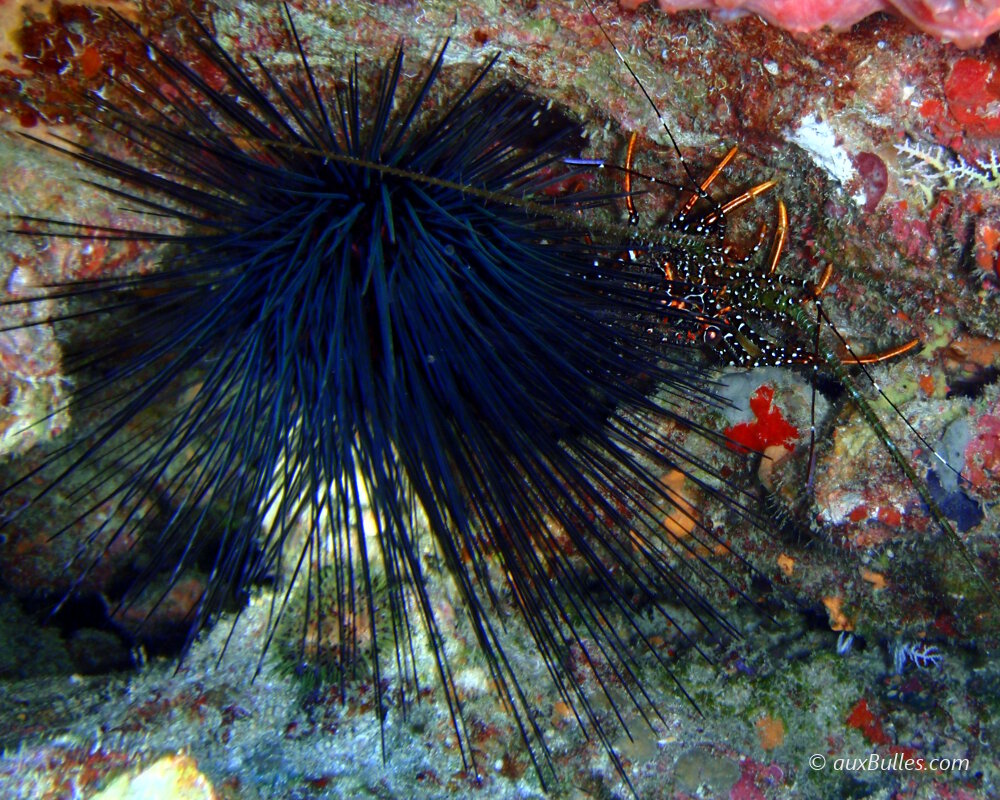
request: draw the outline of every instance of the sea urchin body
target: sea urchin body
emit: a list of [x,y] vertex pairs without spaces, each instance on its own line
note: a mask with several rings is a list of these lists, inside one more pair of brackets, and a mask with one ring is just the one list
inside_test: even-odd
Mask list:
[[[608,684],[619,681],[640,709],[647,705],[635,680],[635,652],[657,653],[636,621],[641,606],[670,621],[676,608],[714,632],[728,629],[700,589],[719,577],[702,555],[707,535],[661,474],[691,474],[693,457],[664,440],[657,426],[673,412],[649,392],[711,400],[698,366],[663,355],[659,327],[671,312],[656,295],[663,276],[619,262],[620,242],[597,242],[583,219],[589,208],[612,200],[571,188],[574,171],[563,162],[582,147],[581,127],[517,87],[493,82],[488,65],[456,96],[440,97],[443,49],[404,99],[401,52],[384,70],[373,93],[357,66],[332,94],[310,67],[292,27],[301,72],[292,82],[258,64],[252,77],[195,22],[199,54],[224,80],[211,82],[166,49],[144,39],[154,57],[126,85],[90,99],[90,115],[118,141],[114,155],[97,147],[58,146],[113,181],[104,188],[144,216],[147,227],[101,228],[50,219],[27,219],[30,234],[135,240],[164,248],[158,272],[44,287],[35,299],[59,304],[41,320],[62,329],[100,319],[114,334],[71,353],[78,426],[36,467],[0,492],[11,524],[55,487],[69,485],[81,500],[72,523],[89,531],[75,568],[77,584],[121,542],[143,542],[123,603],[128,604],[158,575],[170,587],[209,550],[206,587],[192,612],[192,634],[255,581],[275,576],[286,581],[274,604],[269,636],[283,613],[292,586],[304,583],[313,624],[336,627],[334,661],[346,666],[360,641],[345,609],[364,620],[379,692],[387,630],[404,675],[413,671],[413,631],[423,628],[461,741],[462,717],[433,603],[427,592],[418,531],[424,524],[461,600],[492,677],[529,745],[543,738],[502,645],[495,608],[511,604],[523,615],[556,688],[611,750],[596,707],[564,665],[574,648],[615,707]],[[682,517],[686,539],[669,533],[664,514]],[[185,229],[163,234],[163,217]],[[330,602],[344,613],[324,619]]]

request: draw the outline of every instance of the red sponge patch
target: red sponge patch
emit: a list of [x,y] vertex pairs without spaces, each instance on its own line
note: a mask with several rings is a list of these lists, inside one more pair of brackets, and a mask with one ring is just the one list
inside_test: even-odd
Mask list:
[[994,63],[966,57],[958,60],[954,65],[945,85],[945,91],[949,109],[953,117],[966,128],[968,133],[979,136],[1000,136],[1000,76]]
[[762,452],[769,446],[780,445],[790,450],[794,449],[794,445],[799,436],[799,430],[785,419],[780,409],[772,405],[774,394],[773,388],[765,384],[759,387],[750,398],[750,408],[755,417],[755,421],[739,423],[726,429],[725,434],[732,440],[734,444],[751,451]]

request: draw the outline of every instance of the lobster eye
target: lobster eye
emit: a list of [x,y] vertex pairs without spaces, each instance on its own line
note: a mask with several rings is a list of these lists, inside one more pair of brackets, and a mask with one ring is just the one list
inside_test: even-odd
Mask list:
[[714,326],[711,326],[706,328],[703,334],[703,341],[710,344],[715,342],[720,337],[720,329]]

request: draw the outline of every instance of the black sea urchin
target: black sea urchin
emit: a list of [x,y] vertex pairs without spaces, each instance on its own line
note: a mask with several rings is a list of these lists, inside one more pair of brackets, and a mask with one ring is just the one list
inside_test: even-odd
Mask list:
[[[460,742],[467,742],[437,614],[426,587],[419,531],[425,528],[461,600],[495,685],[510,708],[540,772],[545,773],[543,733],[502,645],[498,608],[514,607],[528,626],[557,691],[613,755],[597,706],[566,667],[570,658],[589,669],[617,713],[617,683],[645,714],[650,705],[635,677],[637,652],[660,658],[639,621],[640,609],[669,622],[676,615],[719,633],[731,628],[703,596],[704,586],[721,578],[702,553],[713,541],[661,475],[676,470],[713,492],[691,469],[711,471],[660,433],[674,397],[713,400],[698,366],[662,353],[660,325],[674,313],[659,298],[663,275],[619,262],[626,241],[598,235],[585,215],[614,199],[576,189],[564,159],[580,154],[582,127],[518,87],[494,82],[488,64],[455,96],[438,91],[444,47],[413,91],[402,90],[402,51],[383,70],[372,92],[357,65],[332,93],[311,68],[289,19],[300,72],[291,80],[258,63],[252,72],[238,65],[197,21],[191,32],[202,70],[134,31],[152,56],[130,79],[88,99],[91,117],[109,135],[108,149],[64,142],[57,147],[113,181],[102,187],[146,218],[145,226],[95,228],[79,222],[29,218],[30,234],[142,242],[163,247],[159,271],[44,287],[34,300],[9,299],[8,306],[57,301],[59,310],[35,315],[80,342],[80,324],[105,331],[67,356],[77,382],[72,408],[78,427],[2,493],[9,528],[57,486],[78,499],[71,525],[89,532],[73,569],[78,585],[109,551],[140,543],[142,554],[121,603],[128,605],[159,576],[163,593],[200,560],[210,573],[190,619],[190,636],[257,580],[285,580],[271,613],[269,638],[295,585],[305,583],[308,628],[330,628],[328,657],[345,668],[359,645],[370,648],[376,692],[382,693],[387,641],[402,675],[415,677],[416,632],[428,638]],[[668,512],[683,518],[686,537],[674,537],[662,522]],[[356,637],[359,617],[369,632],[366,644]]]

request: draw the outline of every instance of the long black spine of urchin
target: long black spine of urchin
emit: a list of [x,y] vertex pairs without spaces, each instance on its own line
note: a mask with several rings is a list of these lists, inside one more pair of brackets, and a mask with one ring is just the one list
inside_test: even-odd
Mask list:
[[[581,127],[516,86],[488,83],[492,61],[455,98],[432,107],[445,53],[441,49],[412,98],[399,97],[402,51],[384,68],[372,103],[357,65],[330,98],[312,69],[289,17],[301,73],[291,82],[257,64],[260,80],[239,66],[195,20],[195,46],[227,82],[218,89],[165,47],[135,32],[157,57],[112,99],[91,96],[91,117],[134,154],[118,156],[96,147],[56,146],[122,184],[103,188],[154,220],[144,227],[94,229],[78,222],[29,219],[31,235],[135,239],[169,246],[160,272],[49,286],[40,297],[66,306],[43,320],[60,327],[87,318],[110,320],[111,337],[71,360],[79,378],[73,406],[86,422],[33,470],[0,492],[6,504],[27,491],[32,501],[63,484],[88,497],[72,522],[88,524],[93,547],[78,566],[78,583],[114,541],[139,536],[149,554],[127,602],[165,568],[175,582],[208,537],[219,542],[190,636],[262,576],[293,576],[273,605],[269,641],[296,580],[303,580],[320,627],[327,592],[336,596],[340,666],[349,661],[354,643],[344,612],[368,616],[378,709],[383,701],[374,572],[386,576],[389,625],[401,673],[415,676],[413,609],[427,632],[465,758],[463,718],[417,542],[419,508],[460,597],[499,691],[511,708],[540,775],[546,771],[544,737],[502,644],[496,608],[512,603],[523,615],[557,690],[620,766],[599,712],[563,663],[576,648],[622,719],[600,661],[644,714],[656,711],[637,677],[637,651],[661,659],[636,620],[646,608],[671,621],[681,605],[712,633],[735,633],[704,597],[705,587],[724,578],[701,554],[712,533],[694,526],[690,539],[673,539],[660,524],[674,497],[658,481],[660,471],[678,468],[707,491],[719,493],[693,472],[711,469],[658,434],[661,419],[691,423],[648,395],[652,386],[701,402],[714,402],[700,369],[686,354],[663,353],[656,327],[672,314],[657,295],[660,277],[616,258],[628,240],[602,241],[582,213],[613,198],[557,188],[575,174],[563,161],[580,153]],[[296,519],[310,526],[306,544],[290,549]],[[156,217],[184,224],[180,235],[157,230]],[[48,475],[42,491],[27,490],[27,477]],[[358,526],[370,506],[375,536]]]

